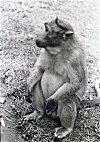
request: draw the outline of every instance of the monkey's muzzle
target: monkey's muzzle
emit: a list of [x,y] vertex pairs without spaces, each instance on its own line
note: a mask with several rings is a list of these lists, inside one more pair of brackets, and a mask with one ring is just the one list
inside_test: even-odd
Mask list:
[[48,39],[47,41],[44,34],[42,34],[38,36],[35,38],[36,45],[40,48],[46,48],[48,45]]

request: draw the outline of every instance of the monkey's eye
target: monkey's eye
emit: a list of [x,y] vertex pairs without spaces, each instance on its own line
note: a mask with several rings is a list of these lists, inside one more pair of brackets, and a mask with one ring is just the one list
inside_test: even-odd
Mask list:
[[65,32],[63,30],[61,30],[55,33],[58,35],[61,35]]
[[48,32],[49,32],[49,30],[48,26],[45,25],[45,31]]

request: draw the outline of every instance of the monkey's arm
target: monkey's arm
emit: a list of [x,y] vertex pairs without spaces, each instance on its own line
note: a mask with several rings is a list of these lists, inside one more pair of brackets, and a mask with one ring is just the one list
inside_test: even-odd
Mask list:
[[69,95],[75,94],[76,90],[80,87],[79,84],[79,83],[74,84],[67,82],[61,86],[54,94],[47,99],[46,106],[46,111],[47,113],[52,112],[54,112],[52,111],[56,109],[55,108],[60,100],[64,100],[67,99],[68,95],[71,96]]
[[83,68],[78,68],[81,66],[79,65],[76,66],[74,63],[75,66],[74,66],[70,63],[68,63],[67,66],[67,76],[69,81],[66,81],[54,94],[50,97],[57,101],[60,99],[63,99],[65,96],[65,99],[67,95],[70,95],[74,93],[75,95],[75,93],[81,86],[82,82],[86,81],[85,80],[85,72]]
[[79,87],[78,83],[74,85],[70,83],[67,83],[67,82],[61,86],[51,97],[49,97],[47,101],[51,99],[52,99],[56,102],[58,102],[60,100],[67,98],[68,95],[75,94],[75,93],[79,88]]
[[[76,93],[78,89],[79,90],[80,90],[81,94],[82,92],[81,96],[84,92],[84,89],[82,89],[82,85],[84,81],[80,82],[78,80],[75,84],[75,82],[73,83],[67,82],[60,87],[55,93],[46,100],[46,111],[47,113],[52,112],[54,111],[56,107],[60,100],[66,100],[69,95],[70,98],[70,95],[74,94],[78,94]],[[80,94],[76,96],[79,97],[80,100]]]
[[65,95],[70,95],[74,93],[75,94],[77,90],[81,88],[86,85],[87,80],[86,77],[87,79],[86,72],[86,64],[84,58],[85,60],[85,55],[83,49],[79,48],[75,49],[77,50],[74,50],[71,56],[67,62],[66,69],[67,74],[67,78],[65,84],[62,85],[51,97],[55,99],[57,101],[62,98],[65,97],[67,96]]
[[35,68],[31,70],[33,71],[30,72],[30,75],[28,79],[27,78],[28,91],[31,92],[33,87],[34,87],[34,86],[41,78],[43,73],[42,72],[41,68],[37,67],[33,67]]
[[[77,72],[74,72],[73,76],[72,74],[69,74],[70,78],[70,82],[67,82],[62,85],[54,94],[47,99],[46,106],[46,112],[48,113],[53,111],[57,105],[60,100],[68,99],[67,98],[69,94],[70,97],[71,94],[75,94],[77,90],[81,87],[81,83],[78,76],[75,74]],[[73,72],[71,68],[70,68],[73,73],[74,69]]]
[[38,59],[35,64],[33,69],[30,71],[30,74],[27,80],[28,90],[30,92],[31,92],[34,86],[41,78],[45,69],[44,65],[46,64],[45,61],[45,52],[42,50]]

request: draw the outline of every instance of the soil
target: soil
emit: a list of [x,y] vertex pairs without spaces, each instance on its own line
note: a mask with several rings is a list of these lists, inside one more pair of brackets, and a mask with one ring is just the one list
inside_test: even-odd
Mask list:
[[73,130],[67,137],[62,140],[55,140],[53,136],[54,131],[56,126],[58,126],[58,123],[53,121],[53,120],[45,117],[44,119],[38,122],[32,122],[34,121],[26,122],[22,122],[21,117],[22,116],[32,111],[31,103],[26,102],[25,96],[27,96],[26,85],[26,78],[28,77],[30,68],[33,67],[37,57],[39,56],[40,50],[36,46],[34,40],[36,35],[44,30],[44,26],[43,25],[45,21],[49,21],[53,19],[57,16],[60,18],[64,19],[71,23],[75,31],[83,45],[86,52],[86,59],[88,74],[88,80],[87,89],[84,96],[84,99],[93,99],[96,95],[94,87],[94,83],[100,76],[100,39],[99,41],[100,35],[99,31],[100,29],[99,12],[100,6],[100,2],[95,0],[37,0],[9,0],[11,1],[2,0],[0,3],[0,81],[0,96],[6,100],[4,103],[0,104],[1,113],[0,117],[2,118],[4,122],[1,122],[1,142],[25,142],[23,141],[31,142],[51,142],[55,141],[70,142],[100,142],[100,106],[87,107],[79,111],[77,119]]

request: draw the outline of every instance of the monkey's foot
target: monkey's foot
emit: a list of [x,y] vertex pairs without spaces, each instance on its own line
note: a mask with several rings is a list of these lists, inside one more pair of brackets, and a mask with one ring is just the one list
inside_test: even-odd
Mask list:
[[58,129],[57,127],[54,134],[55,136],[56,137],[60,139],[63,138],[69,134],[72,130],[72,128],[70,128],[66,129],[62,127],[58,127]]
[[28,115],[23,116],[24,120],[28,120],[26,121],[30,120],[34,120],[37,121],[43,117],[41,114],[36,111],[34,111],[34,112]]

